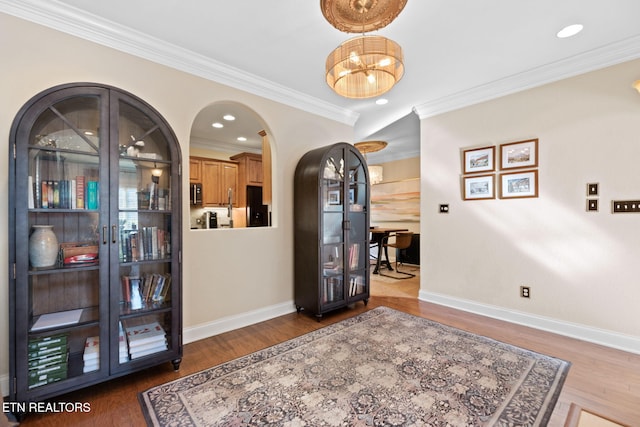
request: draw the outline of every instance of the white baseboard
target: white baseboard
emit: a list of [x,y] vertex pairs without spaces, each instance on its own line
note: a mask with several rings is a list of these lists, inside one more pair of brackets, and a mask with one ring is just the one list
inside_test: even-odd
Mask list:
[[296,309],[293,301],[290,301],[231,316],[226,317],[210,322],[186,328],[183,331],[183,343],[185,344],[210,337],[222,333],[247,326],[283,315],[294,312]]
[[478,303],[473,301],[456,298],[441,294],[420,290],[418,299],[423,301],[437,304],[501,320],[582,340],[636,354],[640,354],[640,338],[615,332],[545,317],[507,309],[501,307]]

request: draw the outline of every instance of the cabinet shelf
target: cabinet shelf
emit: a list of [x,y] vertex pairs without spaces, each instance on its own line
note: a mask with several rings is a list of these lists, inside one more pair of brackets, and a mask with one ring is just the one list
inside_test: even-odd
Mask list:
[[30,326],[29,337],[31,338],[50,335],[52,331],[58,334],[63,334],[75,330],[92,326],[97,326],[99,323],[99,307],[92,306],[94,307],[88,307],[82,308],[82,313],[77,323],[60,326],[54,326],[33,331],[31,329],[42,315],[35,316],[31,325]]
[[164,302],[160,303],[143,303],[143,307],[139,309],[133,309],[124,305],[124,303],[121,303],[121,307],[119,315],[120,319],[124,319],[148,315],[150,314],[166,312],[171,310],[171,306],[170,302]]

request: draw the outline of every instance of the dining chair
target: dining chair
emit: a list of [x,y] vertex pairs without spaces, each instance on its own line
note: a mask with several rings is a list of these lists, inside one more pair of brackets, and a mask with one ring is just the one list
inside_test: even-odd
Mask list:
[[[411,247],[413,232],[397,232],[385,237],[382,242],[382,245],[385,249],[390,247],[396,249],[395,265],[395,269],[396,273],[401,275],[405,277],[400,277],[392,276],[388,274],[383,274],[381,271],[379,274],[390,277],[393,277],[397,279],[407,279],[415,276],[415,274],[403,271],[398,270],[399,258],[399,251]],[[393,241],[389,241],[390,238],[393,238]]]

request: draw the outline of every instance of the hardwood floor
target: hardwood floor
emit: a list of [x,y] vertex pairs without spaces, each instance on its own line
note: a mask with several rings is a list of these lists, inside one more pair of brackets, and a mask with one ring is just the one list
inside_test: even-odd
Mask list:
[[169,363],[164,365],[60,397],[61,402],[88,402],[92,406],[89,413],[58,413],[42,415],[28,415],[20,426],[26,427],[47,426],[144,426],[145,422],[137,396],[140,391],[193,373],[325,326],[381,305],[386,306],[525,348],[570,361],[572,366],[549,425],[563,427],[572,403],[634,427],[640,426],[640,356],[521,326],[511,324],[445,307],[419,301],[407,289],[418,286],[418,278],[400,281],[404,290],[399,293],[392,283],[373,282],[371,299],[366,307],[362,304],[326,315],[319,323],[310,315],[294,313],[186,345],[180,371],[175,373]]

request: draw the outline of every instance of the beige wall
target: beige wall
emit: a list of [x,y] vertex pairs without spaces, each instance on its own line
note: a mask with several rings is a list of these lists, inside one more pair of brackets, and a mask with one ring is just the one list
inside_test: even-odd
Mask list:
[[[0,25],[3,41],[0,45],[0,56],[3,60],[0,70],[0,162],[6,166],[9,161],[8,141],[11,122],[22,105],[38,92],[61,83],[84,81],[109,84],[131,92],[153,105],[167,120],[173,128],[181,145],[183,171],[188,171],[189,141],[192,121],[201,109],[215,101],[231,100],[245,104],[263,118],[273,146],[274,188],[274,228],[220,230],[213,232],[189,230],[189,213],[188,198],[183,199],[184,329],[206,334],[226,326],[216,324],[219,320],[250,313],[257,319],[264,315],[261,311],[272,309],[274,313],[293,310],[293,260],[292,243],[293,175],[298,159],[311,148],[353,139],[351,127],[332,121],[162,66],[9,16],[0,13]],[[0,383],[4,394],[8,393],[8,297],[7,280],[0,280]],[[8,260],[8,233],[0,233],[0,259]],[[0,224],[8,224],[7,200],[0,204]],[[7,194],[9,182],[6,174],[0,174],[0,194]],[[0,277],[9,278],[7,262],[1,262]],[[183,176],[183,192],[187,191],[188,175]]]
[[[421,120],[422,234],[430,237],[423,240],[422,257],[421,298],[442,301],[481,312],[492,312],[508,318],[518,318],[566,332],[572,331],[618,342],[640,353],[639,286],[637,266],[640,257],[640,214],[611,214],[611,199],[640,199],[640,174],[637,169],[640,156],[640,95],[630,87],[640,76],[640,60],[630,62],[438,116]],[[498,144],[539,137],[539,199],[461,201],[461,148]],[[600,182],[600,212],[586,212],[586,183]],[[519,285],[531,286],[531,299],[519,298]],[[438,203],[450,203],[450,214],[438,214]]]

